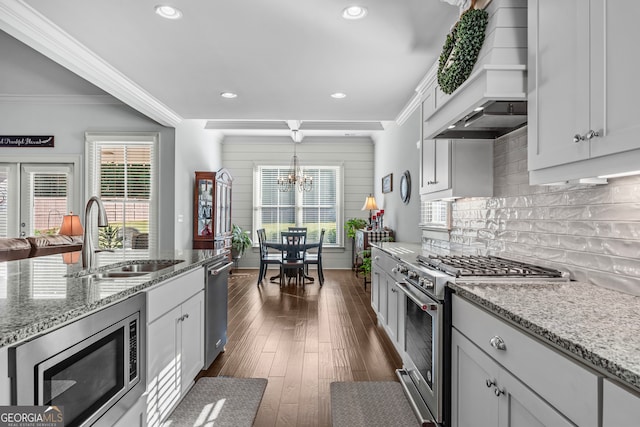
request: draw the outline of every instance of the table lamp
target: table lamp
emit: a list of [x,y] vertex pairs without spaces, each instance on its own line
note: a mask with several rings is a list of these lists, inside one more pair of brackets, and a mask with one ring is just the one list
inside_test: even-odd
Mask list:
[[372,215],[372,211],[374,210],[378,210],[378,209],[375,198],[374,198],[371,193],[366,199],[364,204],[361,210],[369,210],[369,223],[371,226]]
[[[71,211],[70,214],[63,216],[63,220],[58,233],[59,235],[74,236],[79,236],[83,235],[83,228],[79,216],[73,214]],[[76,251],[72,252],[62,253],[63,262],[66,264],[71,264],[76,263],[79,259],[80,255],[80,251]]]

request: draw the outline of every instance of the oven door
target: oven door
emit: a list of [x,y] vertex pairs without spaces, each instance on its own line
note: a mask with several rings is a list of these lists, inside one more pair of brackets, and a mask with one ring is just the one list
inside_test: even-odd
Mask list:
[[404,367],[403,372],[400,378],[406,387],[413,388],[408,392],[420,400],[414,406],[419,406],[422,401],[429,411],[434,420],[439,423],[443,423],[443,389],[444,385],[443,344],[443,335],[442,331],[443,319],[443,303],[433,299],[406,283],[398,283],[398,288],[407,296],[406,301],[404,353],[403,361]]

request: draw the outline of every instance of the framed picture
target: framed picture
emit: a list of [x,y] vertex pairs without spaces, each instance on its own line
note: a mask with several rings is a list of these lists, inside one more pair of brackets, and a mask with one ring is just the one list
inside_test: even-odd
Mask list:
[[393,191],[393,184],[392,182],[393,174],[388,174],[382,178],[382,193],[388,193],[392,191]]

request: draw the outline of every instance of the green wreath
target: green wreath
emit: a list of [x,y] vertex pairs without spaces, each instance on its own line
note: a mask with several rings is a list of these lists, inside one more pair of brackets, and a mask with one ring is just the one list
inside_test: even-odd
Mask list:
[[488,14],[485,10],[477,9],[469,9],[463,13],[451,32],[447,36],[440,56],[437,77],[440,88],[445,94],[451,94],[469,77],[476,62],[479,52],[483,45],[488,18]]

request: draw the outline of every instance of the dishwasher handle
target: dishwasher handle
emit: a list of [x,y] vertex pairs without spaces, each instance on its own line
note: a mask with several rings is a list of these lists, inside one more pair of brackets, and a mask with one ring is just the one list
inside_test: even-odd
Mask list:
[[217,275],[221,273],[228,268],[229,268],[235,264],[233,262],[229,262],[223,265],[220,263],[221,264],[212,265],[207,267],[207,273],[210,275]]

